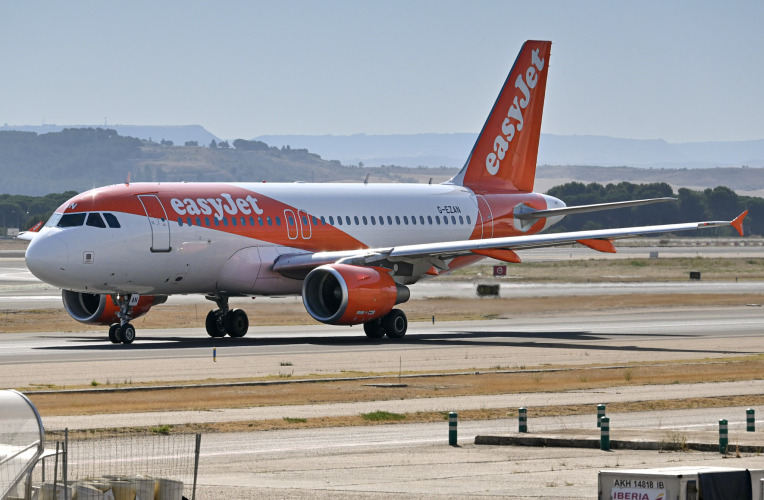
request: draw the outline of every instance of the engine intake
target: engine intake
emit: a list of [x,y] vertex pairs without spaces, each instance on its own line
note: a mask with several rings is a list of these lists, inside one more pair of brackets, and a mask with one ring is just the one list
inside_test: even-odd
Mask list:
[[408,301],[410,294],[408,287],[395,283],[388,269],[377,267],[366,267],[343,264],[332,264],[318,267],[309,273],[303,283],[302,297],[306,309],[313,318],[323,323],[348,325],[365,323],[383,316],[391,311],[394,305]]
[[[70,316],[77,321],[86,324],[110,325],[119,321],[117,314],[120,308],[107,294],[92,294],[63,290],[62,297],[65,309]],[[147,313],[152,306],[164,303],[168,297],[164,295],[156,296],[140,296],[138,304],[132,308],[132,317],[137,318]]]

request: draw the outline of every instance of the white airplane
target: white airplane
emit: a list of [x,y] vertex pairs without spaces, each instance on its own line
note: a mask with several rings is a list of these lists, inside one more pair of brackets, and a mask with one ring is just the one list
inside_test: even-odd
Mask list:
[[335,325],[361,324],[370,338],[402,338],[407,331],[407,316],[395,305],[408,301],[410,284],[489,258],[520,263],[516,250],[577,242],[598,251],[615,252],[612,240],[640,235],[731,225],[741,233],[744,213],[732,221],[712,221],[539,235],[568,214],[666,201],[657,199],[568,207],[559,199],[533,191],[551,41],[525,42],[462,171],[444,184],[168,183],[128,183],[95,189],[77,195],[60,207],[43,227],[21,236],[32,240],[26,252],[27,267],[39,279],[62,289],[64,307],[72,318],[83,323],[109,325],[109,339],[115,343],[133,343],[136,331],[130,322],[173,294],[203,294],[218,305],[206,317],[206,330],[211,337],[243,337],[250,325],[246,312],[228,307],[228,297],[301,294],[307,312],[318,321]]

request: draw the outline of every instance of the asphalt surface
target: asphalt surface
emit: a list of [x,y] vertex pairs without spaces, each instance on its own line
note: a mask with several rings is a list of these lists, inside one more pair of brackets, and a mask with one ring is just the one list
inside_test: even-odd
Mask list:
[[291,327],[254,327],[245,338],[210,339],[202,329],[140,330],[140,340],[129,346],[108,343],[99,333],[50,333],[0,334],[0,387],[26,387],[34,384],[87,385],[91,383],[174,381],[259,377],[320,376],[354,372],[391,373],[410,371],[486,370],[492,368],[514,369],[556,365],[623,364],[635,361],[671,361],[764,353],[764,307],[707,307],[703,308],[657,309],[535,316],[468,322],[409,323],[409,332],[402,341],[369,340],[358,327],[334,327],[323,325]]
[[[738,459],[734,452],[727,457],[711,452],[680,452],[589,449],[474,445],[474,436],[483,433],[513,433],[517,426],[514,419],[485,422],[459,422],[459,447],[448,446],[448,423],[385,426],[209,435],[203,438],[203,453],[200,462],[202,485],[199,491],[208,499],[224,493],[239,498],[455,498],[597,499],[597,472],[603,469],[648,468],[666,466],[716,466],[764,469],[764,454],[743,452]],[[619,430],[628,427],[632,433],[670,442],[683,438],[685,430],[660,426],[664,411],[645,414],[610,414],[613,440],[619,437]],[[595,426],[593,417],[566,417],[529,420],[529,426],[546,426],[558,429],[591,428]],[[725,408],[697,417],[698,422],[729,414],[739,414],[741,409]],[[730,430],[730,445],[746,438],[745,433]],[[685,421],[691,411],[677,417]],[[711,431],[707,437],[712,443],[715,437]]]
[[[427,324],[413,323],[404,342],[369,341],[358,328],[315,327],[255,328],[243,339],[208,339],[202,329],[140,331],[140,342],[128,347],[106,343],[99,334],[56,332],[0,335],[0,387],[28,387],[34,384],[88,385],[92,381],[133,382],[305,375],[363,371],[374,372],[515,369],[560,365],[625,364],[634,361],[671,362],[689,359],[743,356],[764,353],[764,307],[659,309],[519,317],[505,320]],[[379,425],[364,427],[211,434],[203,435],[197,498],[546,498],[597,499],[597,472],[602,469],[694,465],[764,469],[764,455],[755,452],[725,457],[713,452],[674,452],[474,445],[476,435],[516,435],[517,420],[511,418],[488,421],[459,422],[459,447],[448,446],[448,423]],[[198,412],[171,412],[101,416],[49,417],[42,420],[47,429],[104,427],[280,418],[319,418],[330,415],[349,415],[381,409],[395,412],[434,411],[525,406],[529,408],[529,431],[538,435],[594,435],[596,403],[705,396],[761,394],[764,388],[760,379],[744,382],[630,387],[557,393],[393,400],[384,402],[247,408]],[[670,441],[697,436],[714,443],[719,418],[730,421],[730,444],[760,440],[764,408],[756,408],[759,431],[754,438],[744,432],[745,407],[610,414],[613,440],[621,436]],[[28,275],[20,258],[0,258],[0,311],[9,307],[8,296],[29,304],[48,302],[60,308],[58,291],[48,289]],[[593,404],[591,415],[535,419],[532,408],[554,404]],[[723,250],[761,256],[761,247]],[[551,288],[521,289],[517,293],[552,294]],[[630,293],[628,288],[617,286],[594,293]],[[736,284],[721,284],[733,293],[750,293]],[[674,293],[655,284],[645,285],[653,293]],[[584,289],[562,288],[562,294],[585,293]],[[471,293],[448,284],[454,294]]]

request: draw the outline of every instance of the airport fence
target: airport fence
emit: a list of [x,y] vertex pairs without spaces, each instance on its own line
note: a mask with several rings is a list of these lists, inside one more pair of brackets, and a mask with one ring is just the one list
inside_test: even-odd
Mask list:
[[[66,431],[46,431],[47,450],[55,450],[37,464],[19,498],[100,498],[95,490],[100,491],[104,498],[111,498],[107,493],[110,489],[116,498],[176,500],[196,498],[196,487],[201,439],[201,434],[158,434],[135,436],[70,440]],[[136,489],[135,496],[128,492]],[[119,491],[129,493],[118,496]]]

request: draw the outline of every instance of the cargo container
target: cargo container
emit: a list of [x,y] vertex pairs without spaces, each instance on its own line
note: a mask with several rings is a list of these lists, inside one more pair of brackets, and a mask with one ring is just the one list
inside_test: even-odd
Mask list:
[[600,471],[598,477],[598,500],[764,500],[762,489],[764,482],[764,470],[751,470],[742,468],[685,466],[648,469],[613,469]]

